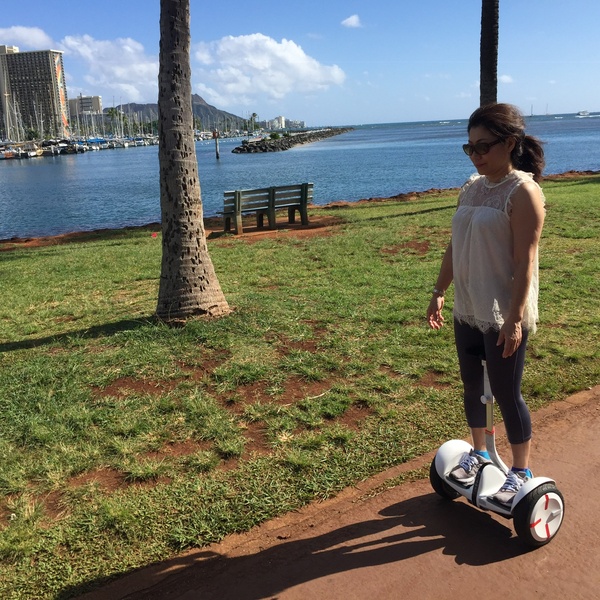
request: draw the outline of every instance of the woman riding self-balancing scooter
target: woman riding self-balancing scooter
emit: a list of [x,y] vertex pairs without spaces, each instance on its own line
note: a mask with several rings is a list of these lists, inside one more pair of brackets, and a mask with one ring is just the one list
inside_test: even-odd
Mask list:
[[463,484],[448,475],[459,462],[462,454],[472,452],[472,446],[463,440],[451,440],[443,444],[437,452],[430,469],[430,481],[433,488],[443,498],[453,500],[462,495],[479,508],[491,511],[513,520],[516,533],[528,545],[538,547],[547,544],[557,533],[562,523],[564,515],[564,500],[554,481],[547,477],[534,477],[525,482],[517,493],[510,507],[494,500],[494,496],[505,480],[509,470],[498,455],[495,445],[494,412],[494,399],[491,392],[485,360],[482,360],[484,372],[484,394],[480,399],[486,406],[486,447],[491,460],[480,467],[473,483],[468,485]]
[[[545,164],[542,142],[527,133],[525,120],[518,107],[496,102],[482,105],[470,115],[467,126],[468,142],[461,147],[477,171],[461,187],[451,225],[451,237],[444,253],[427,311],[428,325],[435,330],[442,329],[445,292],[454,283],[453,321],[455,342],[463,385],[465,414],[473,437],[473,445],[454,439],[440,446],[430,470],[431,486],[443,497],[453,499],[461,495],[478,507],[513,519],[517,535],[534,548],[548,543],[560,528],[564,513],[564,500],[552,479],[533,476],[528,466],[532,432],[529,410],[520,392],[528,337],[535,332],[538,318],[539,270],[538,248],[545,217],[545,198],[539,184]],[[510,470],[497,455],[494,437],[492,388],[502,415],[512,454]]]

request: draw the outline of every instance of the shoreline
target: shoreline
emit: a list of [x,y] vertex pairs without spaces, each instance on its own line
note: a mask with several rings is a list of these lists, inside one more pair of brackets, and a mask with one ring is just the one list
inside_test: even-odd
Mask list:
[[[78,242],[92,241],[96,239],[121,236],[123,232],[146,230],[153,234],[158,234],[162,231],[160,221],[137,226],[126,226],[118,228],[106,228],[69,232],[57,235],[16,237],[4,239],[0,239],[0,252],[14,250],[21,248],[39,247]],[[310,205],[310,209],[314,210],[318,209],[329,210],[342,207],[389,201],[406,201],[415,200],[423,197],[455,191],[459,188],[432,188],[428,190],[404,193],[382,198],[376,197],[362,199],[354,201],[334,201],[324,205]],[[222,218],[213,216],[204,218],[204,225],[208,240],[223,235]],[[554,181],[600,175],[600,171],[591,171],[570,171],[560,174],[547,175],[543,180]],[[278,232],[279,228],[275,230],[265,229],[258,230],[262,233]],[[288,222],[283,224],[285,228],[290,229]],[[310,224],[301,228],[310,230]],[[317,223],[317,228],[325,225]],[[236,237],[244,237],[246,233]]]

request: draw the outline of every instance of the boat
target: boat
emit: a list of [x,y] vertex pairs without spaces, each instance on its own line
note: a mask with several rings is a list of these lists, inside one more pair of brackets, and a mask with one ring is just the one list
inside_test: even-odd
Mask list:
[[42,156],[46,157],[59,155],[63,153],[63,149],[55,139],[51,141],[44,141],[42,144]]
[[34,142],[28,142],[23,145],[23,149],[26,153],[28,158],[36,158],[42,156],[42,149],[37,146]]
[[589,111],[585,110],[584,110],[577,112],[576,116],[579,117],[589,117],[590,115]]

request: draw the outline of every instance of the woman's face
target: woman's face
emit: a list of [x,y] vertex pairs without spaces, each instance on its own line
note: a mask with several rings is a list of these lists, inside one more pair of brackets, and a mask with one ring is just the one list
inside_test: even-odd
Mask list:
[[479,174],[487,176],[491,180],[503,178],[513,168],[510,156],[510,154],[515,144],[514,140],[510,139],[497,143],[499,138],[494,135],[486,128],[482,126],[475,126],[469,132],[469,136],[468,140],[469,144],[473,146],[481,142],[494,145],[490,146],[488,152],[483,154],[479,154],[474,150],[470,157]]

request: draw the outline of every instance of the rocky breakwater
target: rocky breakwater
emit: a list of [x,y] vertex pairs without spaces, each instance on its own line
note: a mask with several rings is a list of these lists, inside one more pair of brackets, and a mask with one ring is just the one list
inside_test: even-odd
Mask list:
[[315,142],[337,135],[345,133],[352,130],[352,128],[329,128],[325,129],[306,131],[285,135],[276,139],[269,138],[265,138],[258,140],[243,140],[241,146],[236,147],[231,151],[234,153],[247,153],[270,152],[282,151],[287,150],[297,145]]

